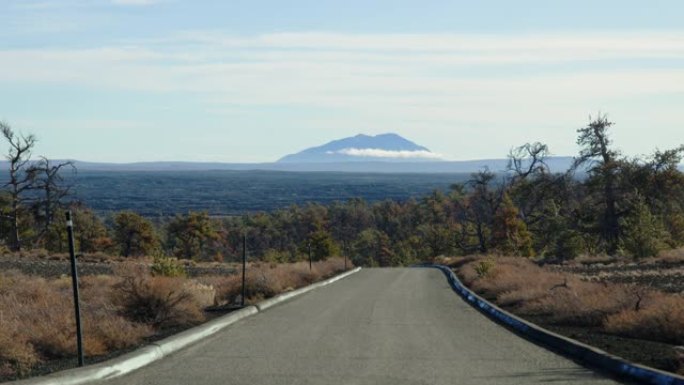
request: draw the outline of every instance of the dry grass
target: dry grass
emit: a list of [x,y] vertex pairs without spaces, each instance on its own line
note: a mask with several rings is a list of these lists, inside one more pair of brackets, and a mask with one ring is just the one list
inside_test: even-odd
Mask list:
[[479,258],[462,265],[458,271],[464,282],[477,292],[501,305],[514,309],[519,314],[526,315],[545,316],[552,322],[565,325],[599,327],[609,333],[675,344],[684,344],[684,297],[657,292],[644,287],[629,285],[587,282],[572,274],[553,272],[538,266],[528,260],[520,258],[488,258],[494,261],[494,267],[484,276],[477,273],[476,268],[483,258]]
[[523,304],[519,307],[523,313],[547,315],[554,322],[558,324],[581,326],[601,326],[606,318],[623,310],[634,306],[638,300],[626,287],[616,285],[606,286],[596,283],[578,282],[564,287],[553,290],[546,295]]
[[[278,294],[305,286],[338,273],[344,269],[344,261],[339,258],[332,258],[325,261],[315,262],[310,271],[308,262],[301,262],[286,264],[255,263],[248,266],[246,280],[246,302],[253,303]],[[199,279],[200,282],[213,286],[216,290],[217,304],[233,304],[238,302],[241,294],[241,274],[224,277],[204,277]]]
[[156,328],[163,328],[195,325],[205,320],[202,307],[188,287],[186,278],[155,276],[150,275],[146,268],[140,265],[125,264],[123,268],[118,269],[122,281],[114,285],[114,290],[112,294],[113,302],[118,305],[124,315],[135,322],[151,325]]
[[684,375],[684,347],[680,346],[680,347],[675,348],[675,353],[677,361],[677,365],[678,369],[677,370],[677,374]]
[[684,262],[684,247],[676,249],[665,250],[660,253],[656,259],[664,262],[671,263],[675,263]]
[[603,264],[607,264],[614,263],[618,261],[618,257],[606,255],[591,255],[583,254],[570,261],[565,262],[572,265],[582,265]]
[[678,296],[654,293],[643,305],[638,311],[634,309],[627,309],[617,314],[612,315],[607,318],[605,324],[606,331],[615,334],[669,343],[684,344],[684,298]]
[[[49,359],[74,356],[76,352],[72,294],[69,279],[47,280],[43,278],[27,276],[14,272],[7,272],[0,275],[0,310],[2,327],[0,333],[0,366],[4,375],[25,374],[38,362]],[[132,323],[119,315],[110,298],[112,277],[85,277],[82,281],[82,310],[84,330],[84,345],[87,355],[100,355],[114,349],[120,349],[139,343],[142,338],[151,334],[152,330],[146,325]]]
[[[234,302],[240,293],[240,275],[205,277],[194,279],[151,276],[147,265],[139,262],[116,264],[115,274],[111,276],[86,276],[81,279],[81,304],[83,320],[85,353],[89,356],[96,356],[133,346],[162,329],[191,326],[204,321],[204,308],[222,301]],[[0,272],[0,378],[6,379],[30,374],[31,368],[43,361],[76,356],[74,309],[70,277],[51,279],[25,275],[15,271]],[[307,263],[279,265],[258,263],[250,265],[247,286],[248,300],[255,301],[306,285],[343,270],[343,259],[331,259],[323,262],[316,262],[311,272]]]

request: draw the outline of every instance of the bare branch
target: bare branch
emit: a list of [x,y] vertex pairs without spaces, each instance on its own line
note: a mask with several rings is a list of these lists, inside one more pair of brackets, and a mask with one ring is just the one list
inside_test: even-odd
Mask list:
[[509,160],[507,169],[515,173],[516,177],[524,179],[533,174],[546,174],[550,172],[545,160],[549,155],[549,150],[547,145],[537,142],[533,143],[528,143],[511,150],[508,156]]

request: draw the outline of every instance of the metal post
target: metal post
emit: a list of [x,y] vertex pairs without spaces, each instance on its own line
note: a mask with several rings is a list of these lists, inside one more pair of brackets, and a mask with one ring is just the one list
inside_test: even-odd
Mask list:
[[347,262],[348,248],[345,244],[344,251],[344,269],[346,272],[347,268]]
[[308,253],[309,257],[310,271],[312,270],[312,254],[311,245],[311,241],[309,241],[308,244]]
[[83,340],[82,331],[79,295],[79,284],[75,250],[73,223],[71,211],[67,211],[66,214],[67,228],[71,266],[73,293],[75,309],[76,329],[77,338],[78,360],[78,365],[82,367],[84,363]]
[[242,265],[242,285],[241,306],[243,307],[245,306],[246,284],[246,251],[247,237],[246,233],[244,234],[243,235],[243,242]]

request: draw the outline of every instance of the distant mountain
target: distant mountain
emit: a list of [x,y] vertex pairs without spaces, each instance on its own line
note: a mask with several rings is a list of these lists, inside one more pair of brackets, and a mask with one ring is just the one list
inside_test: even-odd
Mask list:
[[394,162],[414,162],[439,160],[440,156],[423,147],[396,134],[390,133],[374,136],[360,134],[356,136],[333,141],[318,147],[309,148],[295,154],[288,155],[280,159],[277,163],[328,163],[377,161]]

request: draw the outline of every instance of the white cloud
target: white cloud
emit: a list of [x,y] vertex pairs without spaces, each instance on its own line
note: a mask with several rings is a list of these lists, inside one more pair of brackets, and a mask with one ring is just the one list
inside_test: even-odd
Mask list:
[[[667,32],[603,32],[591,34],[532,35],[372,34],[284,33],[244,36],[202,31],[190,32],[153,40],[130,40],[117,45],[76,49],[0,49],[0,84],[59,84],[136,92],[177,93],[205,107],[207,112],[230,124],[239,116],[250,124],[269,119],[257,108],[284,107],[307,112],[275,126],[315,125],[320,129],[334,127],[338,130],[411,130],[410,138],[429,145],[438,137],[452,138],[453,143],[438,143],[430,148],[457,158],[477,157],[482,147],[467,145],[472,141],[488,142],[497,154],[505,153],[511,145],[555,136],[546,132],[563,128],[569,134],[557,143],[569,143],[566,148],[551,147],[559,153],[574,153],[573,129],[584,122],[586,115],[601,110],[617,115],[616,138],[624,128],[635,148],[643,145],[643,127],[682,127],[681,101],[684,96],[684,30]],[[664,148],[678,136],[669,133],[659,145]],[[452,154],[450,148],[461,145],[461,155]],[[634,122],[631,128],[622,121]]]
[[111,0],[111,3],[117,5],[123,5],[142,6],[151,5],[156,4],[161,2],[161,0]]
[[347,148],[333,152],[327,152],[330,154],[337,154],[361,157],[381,158],[402,159],[425,159],[440,160],[444,158],[442,155],[423,150],[413,151],[395,151],[373,148]]
[[219,46],[226,48],[250,48],[320,50],[342,52],[399,53],[458,54],[465,58],[479,57],[490,58],[498,62],[508,59],[519,61],[543,59],[556,61],[593,59],[600,58],[649,57],[684,57],[684,35],[683,31],[657,32],[652,31],[548,34],[543,33],[514,35],[484,34],[348,34],[312,32],[292,33],[274,33],[248,37],[231,35],[210,31],[188,31],[163,40],[168,43],[186,42],[196,44]]

